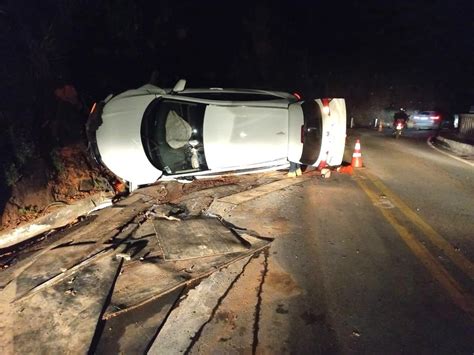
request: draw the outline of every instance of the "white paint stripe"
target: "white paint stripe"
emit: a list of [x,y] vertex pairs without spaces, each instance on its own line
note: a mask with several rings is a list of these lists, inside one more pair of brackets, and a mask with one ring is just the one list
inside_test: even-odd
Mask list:
[[361,157],[361,153],[353,153],[353,157]]
[[474,163],[463,159],[446,152],[434,146],[431,140],[433,137],[434,136],[430,136],[427,141],[427,143],[430,147],[439,152],[447,156],[464,163],[469,165],[472,167],[474,167]]
[[355,146],[355,150],[360,150],[361,148],[361,147],[360,143],[356,143]]

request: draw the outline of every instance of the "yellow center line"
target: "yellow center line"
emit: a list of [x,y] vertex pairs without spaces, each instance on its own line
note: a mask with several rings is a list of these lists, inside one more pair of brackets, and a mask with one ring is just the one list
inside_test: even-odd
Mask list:
[[[378,208],[386,220],[390,223],[413,253],[418,258],[431,274],[440,284],[446,291],[454,303],[474,319],[474,300],[472,296],[465,292],[456,280],[447,272],[439,261],[434,257],[430,253],[423,244],[418,241],[415,236],[402,225],[395,217],[391,210],[379,206]],[[379,197],[377,193],[371,190],[367,184],[362,179],[356,179],[356,181],[361,188],[367,195],[376,207],[379,201]]]
[[450,260],[472,280],[474,280],[474,264],[458,251],[437,232],[415,212],[406,205],[400,198],[390,191],[388,187],[383,184],[380,180],[376,178],[368,172],[364,172],[363,175],[367,177],[394,205],[398,207],[403,214],[415,225],[421,230],[431,243],[441,250]]

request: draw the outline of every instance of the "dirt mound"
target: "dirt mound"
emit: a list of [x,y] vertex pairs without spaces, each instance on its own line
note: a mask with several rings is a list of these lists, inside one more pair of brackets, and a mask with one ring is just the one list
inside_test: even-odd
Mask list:
[[81,144],[77,144],[56,149],[51,155],[51,163],[39,158],[31,163],[23,177],[12,187],[11,196],[5,206],[1,219],[2,224],[0,230],[14,227],[43,215],[54,209],[77,201],[100,191],[111,191],[112,187],[98,167],[92,164],[88,158],[85,145]]

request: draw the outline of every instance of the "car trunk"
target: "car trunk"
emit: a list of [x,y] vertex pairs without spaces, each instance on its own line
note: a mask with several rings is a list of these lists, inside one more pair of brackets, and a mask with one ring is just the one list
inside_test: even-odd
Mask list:
[[316,99],[314,100],[308,100],[290,105],[289,114],[289,134],[288,155],[289,161],[299,162],[303,164],[317,166],[323,161],[332,166],[341,165],[344,152],[346,132],[346,111],[344,99]]

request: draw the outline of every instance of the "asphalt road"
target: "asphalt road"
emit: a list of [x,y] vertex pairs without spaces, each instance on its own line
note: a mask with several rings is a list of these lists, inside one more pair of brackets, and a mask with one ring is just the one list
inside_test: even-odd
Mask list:
[[442,154],[429,147],[426,141],[431,132],[412,132],[396,140],[387,133],[355,129],[348,138],[347,160],[350,160],[355,137],[360,137],[364,167],[351,176],[335,173],[328,179],[314,178],[241,204],[225,216],[231,222],[249,227],[262,234],[276,238],[268,251],[250,260],[220,302],[218,308],[194,341],[191,353],[227,352],[250,353],[411,353],[472,354],[474,350],[474,268],[474,171],[472,167]]
[[350,175],[333,172],[327,180],[314,170],[292,180],[283,171],[197,181],[192,184],[166,183],[140,189],[125,199],[15,255],[0,276],[0,345],[1,353],[38,352],[170,354],[181,353],[203,354],[214,353],[275,354],[285,353],[338,354],[376,353],[389,354],[409,353],[472,354],[474,350],[474,198],[474,167],[439,152],[428,145],[429,131],[409,131],[397,141],[386,131],[356,130],[349,132],[345,161],[351,160],[355,139],[360,137],[364,167]]

